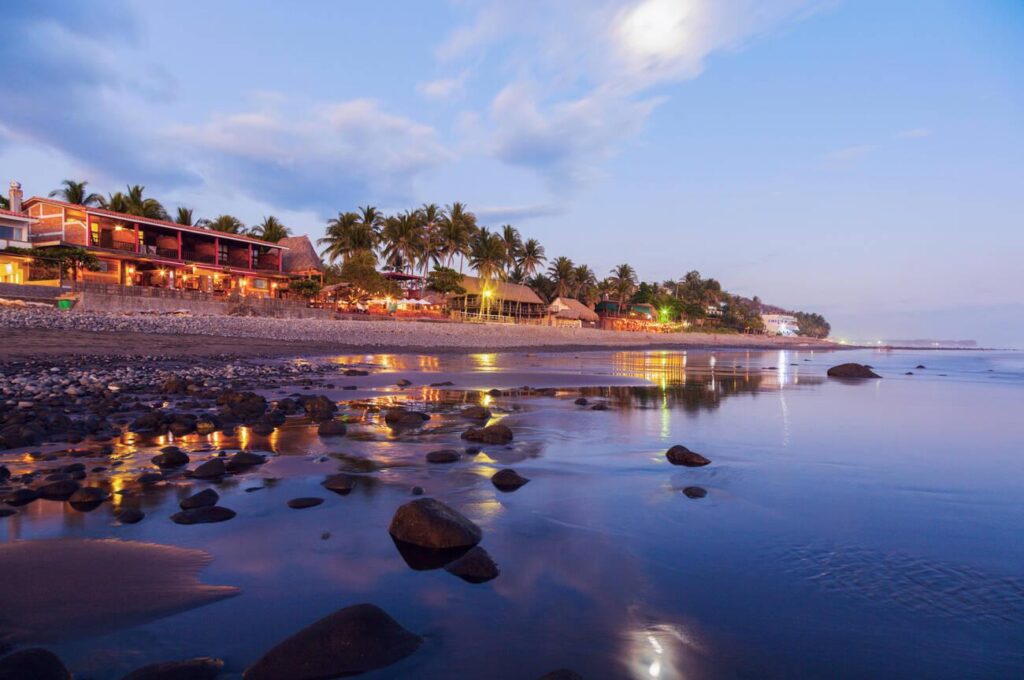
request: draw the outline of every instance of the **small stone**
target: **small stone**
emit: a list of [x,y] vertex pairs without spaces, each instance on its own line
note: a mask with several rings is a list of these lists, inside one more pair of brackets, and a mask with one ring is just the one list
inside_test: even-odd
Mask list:
[[445,566],[445,570],[468,582],[476,584],[482,583],[495,579],[500,573],[500,569],[487,552],[479,546],[475,546],[461,557]]
[[574,401],[575,405],[582,406],[587,406],[589,402],[588,401],[585,397],[581,397],[579,398],[578,398]]
[[188,496],[180,501],[179,506],[182,510],[189,510],[204,507],[215,506],[219,500],[219,495],[215,490],[207,488],[195,494]]
[[179,448],[175,446],[161,448],[161,453],[152,458],[152,463],[162,468],[175,467],[180,467],[186,465],[190,462],[189,456]]
[[696,486],[690,486],[683,489],[683,494],[689,498],[694,499],[701,499],[707,496],[707,492],[704,488]]
[[582,676],[571,669],[561,668],[547,673],[538,680],[584,680]]
[[171,520],[178,524],[186,525],[212,523],[220,522],[230,520],[236,516],[235,512],[227,508],[220,506],[207,506],[178,512],[171,516]]
[[471,441],[475,441],[490,444],[509,444],[513,439],[513,434],[510,428],[503,424],[499,423],[482,428],[471,428],[462,434],[462,438]]
[[412,381],[402,378],[404,379],[399,379],[396,383],[397,386],[402,387],[412,386]]
[[500,490],[508,492],[516,490],[530,481],[529,479],[521,476],[513,469],[508,468],[497,471],[491,478],[493,485]]
[[152,485],[160,482],[164,480],[163,474],[156,472],[151,472],[147,473],[144,473],[137,478],[138,483],[144,486]]
[[423,495],[424,491],[423,487],[419,486],[413,486],[411,490],[411,494],[415,496],[418,496]]
[[72,494],[68,501],[73,508],[80,511],[91,511],[110,498],[110,494],[106,490],[95,487],[81,487]]
[[426,454],[426,460],[428,463],[439,464],[453,463],[459,460],[460,457],[458,452],[452,449],[444,449],[440,450],[432,451]]
[[592,406],[590,410],[597,411],[604,411],[608,410],[607,404],[603,403],[597,403]]
[[692,451],[681,445],[675,445],[668,450],[666,454],[669,461],[675,465],[681,465],[689,467],[698,467],[708,465],[711,461],[700,454]]
[[44,499],[51,500],[66,501],[79,489],[79,485],[75,480],[68,480],[58,481],[38,487],[39,496]]
[[247,470],[253,467],[266,463],[266,457],[261,455],[243,451],[235,454],[229,458],[226,464],[227,471],[232,472],[237,472]]
[[292,499],[287,502],[288,507],[295,509],[304,509],[317,506],[323,503],[324,499],[316,497],[301,497]]
[[484,406],[477,405],[467,407],[460,412],[460,415],[465,418],[475,420],[489,420],[492,416],[492,412]]

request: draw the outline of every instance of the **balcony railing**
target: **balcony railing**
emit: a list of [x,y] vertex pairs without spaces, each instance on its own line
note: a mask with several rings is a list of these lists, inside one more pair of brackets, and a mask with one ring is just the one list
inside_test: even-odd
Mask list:
[[155,250],[155,254],[160,257],[170,259],[178,259],[178,249],[172,249],[164,248],[157,247]]
[[184,249],[182,252],[182,260],[211,264],[215,264],[215,259],[213,255],[209,255],[198,253],[197,251]]

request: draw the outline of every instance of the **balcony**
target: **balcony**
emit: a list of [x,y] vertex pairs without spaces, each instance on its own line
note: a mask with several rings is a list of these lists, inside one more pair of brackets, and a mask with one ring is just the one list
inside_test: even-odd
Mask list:
[[215,259],[213,255],[207,255],[199,253],[196,251],[186,249],[182,251],[182,259],[186,261],[209,264],[216,264]]
[[178,249],[172,249],[164,248],[157,247],[155,250],[155,254],[159,257],[167,259],[178,259]]

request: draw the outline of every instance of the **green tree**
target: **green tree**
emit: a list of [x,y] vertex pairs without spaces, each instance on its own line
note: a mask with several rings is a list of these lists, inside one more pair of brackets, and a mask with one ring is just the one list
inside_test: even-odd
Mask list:
[[521,257],[524,245],[519,231],[511,225],[507,224],[502,227],[500,235],[505,247],[506,255],[505,270],[507,275],[516,265]]
[[174,221],[178,224],[186,226],[194,226],[196,223],[193,216],[193,210],[189,208],[179,206],[177,209],[175,219]]
[[400,290],[396,284],[382,276],[376,269],[376,257],[372,252],[363,250],[352,253],[342,265],[339,274],[341,281],[350,284],[347,290],[349,302],[362,302],[374,296],[391,295],[395,296],[400,294]]
[[54,247],[45,249],[33,248],[24,250],[18,249],[11,249],[31,256],[38,265],[43,267],[48,266],[56,267],[58,271],[58,277],[61,284],[66,274],[70,273],[72,281],[78,281],[79,270],[97,271],[101,268],[97,256],[83,248],[75,247]]
[[246,228],[243,222],[234,216],[226,214],[223,214],[212,220],[203,220],[202,225],[211,230],[224,233],[237,234],[246,234]]
[[613,291],[617,295],[620,309],[624,308],[627,302],[631,297],[635,290],[637,285],[637,277],[634,268],[628,264],[620,264],[611,271],[610,281]]
[[408,212],[386,218],[381,234],[381,252],[384,258],[385,264],[395,271],[409,269],[410,273],[424,249],[423,233],[417,214]]
[[524,242],[520,254],[519,265],[522,269],[525,277],[528,278],[534,275],[546,261],[545,250],[543,246],[535,239],[531,238]]
[[460,271],[461,273],[464,259],[469,255],[471,240],[478,230],[476,216],[468,210],[466,204],[455,202],[446,207],[441,224],[440,235],[440,247],[441,251],[447,259],[446,266],[451,266],[455,256],[460,256]]
[[282,239],[290,236],[290,230],[285,226],[274,216],[266,217],[250,231],[250,235],[265,241],[276,243]]
[[596,275],[590,267],[584,264],[575,267],[573,273],[574,297],[584,304],[588,306],[594,302],[597,297],[597,282]]
[[318,280],[310,278],[304,279],[294,279],[289,282],[289,290],[297,295],[310,299],[316,296],[321,291],[321,285]]
[[480,315],[489,314],[494,295],[485,293],[489,290],[494,291],[493,282],[504,277],[504,268],[507,257],[504,243],[500,235],[491,232],[485,228],[480,228],[471,240],[469,256],[469,264],[475,270],[480,281],[483,294]]
[[97,205],[101,202],[102,198],[99,194],[87,192],[88,181],[76,181],[69,179],[62,180],[62,187],[49,193],[49,197],[58,197],[66,203],[88,206]]
[[831,326],[822,315],[815,313],[796,312],[794,315],[797,319],[798,323],[798,333],[804,336],[818,338],[824,338],[828,337],[831,331]]
[[575,265],[568,257],[560,256],[551,262],[548,268],[548,274],[554,286],[555,296],[560,297],[569,296],[574,286]]
[[426,285],[427,289],[443,295],[463,295],[467,292],[462,285],[463,275],[451,268],[438,266],[434,268],[426,277]]

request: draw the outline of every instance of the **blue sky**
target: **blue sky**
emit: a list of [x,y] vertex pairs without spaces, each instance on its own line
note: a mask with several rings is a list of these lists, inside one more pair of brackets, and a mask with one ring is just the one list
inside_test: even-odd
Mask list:
[[697,268],[732,290],[783,306],[823,312],[839,336],[854,338],[975,338],[988,344],[1024,346],[1024,4],[1016,1],[615,0],[291,3],[112,0],[69,4],[52,0],[7,6],[0,28],[0,62],[6,83],[0,102],[0,165],[5,179],[19,179],[29,194],[45,194],[67,176],[86,180],[103,193],[139,182],[168,206],[188,205],[204,216],[230,212],[251,223],[275,213],[297,232],[319,236],[326,216],[370,202],[388,210],[463,200],[491,227],[510,222],[557,254],[590,264],[601,276],[617,263],[630,261],[645,280],[665,280]]

